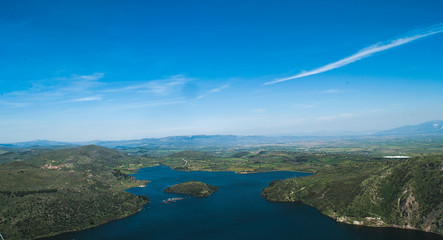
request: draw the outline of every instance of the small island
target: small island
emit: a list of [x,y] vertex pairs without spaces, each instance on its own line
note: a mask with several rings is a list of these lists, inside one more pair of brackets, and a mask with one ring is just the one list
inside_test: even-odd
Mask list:
[[218,187],[207,184],[202,182],[196,181],[189,181],[183,183],[177,184],[164,189],[164,191],[170,193],[189,194],[199,198],[203,197],[207,197],[209,196],[218,190]]

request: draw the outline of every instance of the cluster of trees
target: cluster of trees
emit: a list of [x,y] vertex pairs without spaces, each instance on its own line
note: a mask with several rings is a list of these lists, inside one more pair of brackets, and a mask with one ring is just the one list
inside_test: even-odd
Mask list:
[[183,183],[177,184],[164,189],[165,192],[174,193],[184,194],[188,194],[192,195],[196,197],[206,197],[211,195],[218,190],[218,187],[201,182],[197,181],[189,181]]

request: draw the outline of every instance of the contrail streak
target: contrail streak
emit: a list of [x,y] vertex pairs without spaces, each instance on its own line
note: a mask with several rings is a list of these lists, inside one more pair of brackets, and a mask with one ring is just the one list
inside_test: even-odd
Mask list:
[[405,37],[390,41],[391,42],[379,43],[365,48],[350,56],[329,64],[323,66],[309,71],[305,71],[295,75],[289,77],[278,79],[265,83],[264,85],[269,85],[286,81],[304,77],[321,73],[345,66],[356,61],[369,57],[373,54],[379,52],[383,51],[405,44],[421,38],[443,32],[443,27],[439,27],[429,31],[411,36]]

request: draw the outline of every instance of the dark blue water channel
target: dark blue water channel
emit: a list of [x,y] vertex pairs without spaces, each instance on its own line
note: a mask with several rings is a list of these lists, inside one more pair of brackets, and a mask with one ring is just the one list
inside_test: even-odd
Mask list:
[[[164,166],[158,166],[149,168],[140,169],[136,175],[137,179],[150,180],[146,187],[128,189],[133,194],[149,196],[151,203],[145,206],[141,212],[127,218],[116,220],[92,229],[59,235],[48,239],[54,240],[65,239],[91,240],[106,239],[157,239],[161,240],[174,239],[274,239],[338,239],[342,240],[369,239],[385,240],[400,239],[404,240],[411,239],[429,240],[434,239],[443,239],[437,235],[416,231],[388,228],[371,228],[337,223],[330,218],[321,214],[314,208],[298,203],[277,203],[269,202],[260,196],[261,190],[274,180],[298,176],[305,176],[310,174],[283,171],[251,174],[238,174],[231,172],[190,172],[176,171]],[[195,180],[218,186],[218,191],[207,198],[196,198],[184,195],[164,193],[163,189],[169,186],[189,180]],[[185,199],[164,205],[161,201],[172,197],[182,197]]]

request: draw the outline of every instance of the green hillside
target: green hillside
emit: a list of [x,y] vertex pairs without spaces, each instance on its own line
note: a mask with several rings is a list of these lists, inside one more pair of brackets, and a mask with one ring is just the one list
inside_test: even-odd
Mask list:
[[77,148],[57,150],[43,153],[27,162],[36,165],[50,167],[48,166],[56,167],[58,166],[65,169],[86,170],[102,171],[111,169],[126,163],[132,162],[136,159],[116,150],[93,145],[89,145]]
[[136,196],[125,191],[125,189],[141,185],[146,182],[136,180],[132,177],[112,168],[130,159],[118,151],[95,146],[87,146],[82,148],[60,150],[43,153],[26,161],[15,161],[0,165],[0,232],[7,239],[30,239],[57,234],[62,232],[79,230],[99,225],[111,220],[124,217],[140,211],[143,205],[149,203],[149,198],[142,196]]
[[352,224],[372,226],[389,226],[421,230],[443,234],[443,161],[441,156],[426,156],[410,159],[402,162],[354,163],[343,164],[322,171],[308,177],[274,181],[267,188],[263,189],[262,194],[266,199],[271,201],[292,202],[299,201],[317,208],[324,214],[330,216],[338,221]]

